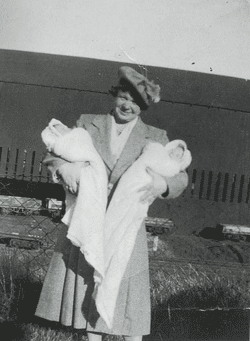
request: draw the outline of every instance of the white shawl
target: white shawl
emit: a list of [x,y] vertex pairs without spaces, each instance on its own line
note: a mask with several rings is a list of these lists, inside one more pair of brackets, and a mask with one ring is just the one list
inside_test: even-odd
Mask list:
[[[110,329],[112,326],[116,302],[121,281],[133,249],[138,231],[144,219],[147,215],[149,204],[140,202],[140,198],[142,194],[139,190],[152,180],[146,169],[148,167],[155,172],[165,177],[171,177],[183,170],[191,163],[191,154],[187,147],[185,142],[181,140],[175,140],[170,142],[164,147],[160,143],[151,142],[145,148],[142,154],[126,172],[122,176],[115,191],[107,211],[105,220],[104,241],[105,273],[103,281],[98,285],[96,296],[96,304],[98,311],[106,322]],[[183,156],[178,160],[171,159],[171,151],[180,146],[184,150]]]
[[90,165],[81,168],[79,187],[77,197],[66,191],[66,212],[62,220],[65,224],[69,226],[67,236],[74,245],[78,246],[88,262],[95,270],[94,282],[100,282],[104,275],[103,229],[107,200],[107,175],[105,166],[100,156],[94,147],[89,133],[84,128],[79,128],[69,129],[58,120],[52,119],[49,124],[42,133],[42,139],[46,146],[48,151],[52,152],[57,156],[62,158],[70,162],[88,162]]

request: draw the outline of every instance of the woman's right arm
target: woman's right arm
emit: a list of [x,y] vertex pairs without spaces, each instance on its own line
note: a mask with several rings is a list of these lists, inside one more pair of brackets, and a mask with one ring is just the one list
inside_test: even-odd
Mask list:
[[77,162],[71,163],[54,155],[50,153],[47,153],[45,157],[43,162],[51,173],[52,178],[55,183],[57,183],[62,180],[65,185],[66,185],[68,190],[73,194],[77,194],[78,188],[80,177],[80,172],[82,167],[86,166],[88,165],[84,162]]

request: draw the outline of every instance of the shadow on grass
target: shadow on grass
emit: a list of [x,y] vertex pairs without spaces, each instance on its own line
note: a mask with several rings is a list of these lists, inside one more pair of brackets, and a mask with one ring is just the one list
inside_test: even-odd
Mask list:
[[42,321],[34,319],[31,323],[18,323],[18,321],[12,322],[4,322],[0,323],[0,330],[1,340],[6,341],[86,341],[87,339],[85,331],[77,331],[70,328],[64,327],[57,323],[46,321]]
[[25,340],[26,336],[26,332],[22,325],[14,322],[3,322],[1,323],[0,324],[0,331],[1,339],[4,341],[20,341]]
[[[181,340],[249,340],[248,335],[248,311],[240,308],[243,307],[242,302],[243,296],[239,293],[235,292],[233,296],[231,288],[220,287],[214,288],[208,287],[196,288],[187,290],[171,295],[169,299],[155,304],[152,309],[151,332],[150,336],[144,337],[143,341]],[[226,307],[221,309],[215,307]],[[189,307],[198,307],[193,309]]]
[[157,308],[157,310],[153,311],[152,328],[151,335],[144,337],[143,341],[182,340],[248,340],[248,316],[247,312],[242,310],[222,311],[172,311],[170,315],[163,306]]

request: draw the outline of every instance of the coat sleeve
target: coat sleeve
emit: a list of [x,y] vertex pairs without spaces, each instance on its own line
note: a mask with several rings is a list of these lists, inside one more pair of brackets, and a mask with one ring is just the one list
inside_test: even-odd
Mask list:
[[165,178],[168,187],[166,193],[164,193],[161,197],[160,195],[160,199],[173,199],[177,197],[184,191],[188,184],[188,176],[186,172],[185,171],[181,171],[181,172],[173,177],[167,177]]

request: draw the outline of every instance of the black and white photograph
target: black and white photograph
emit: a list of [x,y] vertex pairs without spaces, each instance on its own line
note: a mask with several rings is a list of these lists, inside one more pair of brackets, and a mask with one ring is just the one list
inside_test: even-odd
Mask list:
[[0,340],[7,341],[250,341],[250,5],[247,0],[0,0]]

